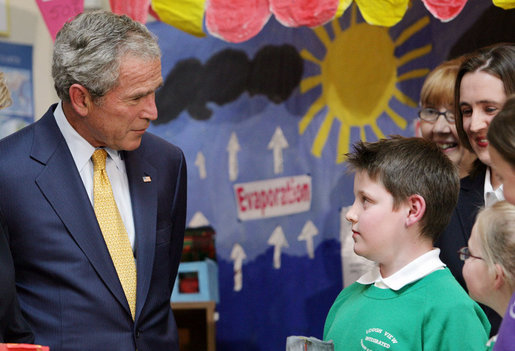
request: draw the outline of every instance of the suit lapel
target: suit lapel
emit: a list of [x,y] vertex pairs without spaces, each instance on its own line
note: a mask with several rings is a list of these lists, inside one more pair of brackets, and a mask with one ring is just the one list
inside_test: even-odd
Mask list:
[[132,209],[134,221],[136,237],[137,281],[137,296],[136,319],[138,318],[148,293],[151,279],[154,261],[156,237],[157,197],[157,173],[155,168],[147,162],[144,156],[143,147],[134,151],[125,153],[125,161],[130,190],[132,203]]
[[88,196],[67,145],[53,117],[52,107],[39,122],[35,129],[34,141],[31,153],[33,159],[45,165],[44,169],[36,179],[36,183],[77,244],[84,253],[101,279],[117,299],[130,313],[128,304],[103,238]]

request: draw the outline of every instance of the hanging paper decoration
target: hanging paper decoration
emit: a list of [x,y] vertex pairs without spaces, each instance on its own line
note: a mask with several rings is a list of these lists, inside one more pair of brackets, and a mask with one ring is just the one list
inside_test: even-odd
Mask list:
[[159,20],[163,22],[171,25],[181,30],[199,37],[205,36],[203,29],[203,21],[205,0],[185,0],[178,2],[172,2],[168,0],[151,0],[151,8],[157,15]]
[[363,17],[368,24],[382,26],[390,27],[398,23],[404,16],[408,8],[409,0],[356,0],[356,4],[357,4]]
[[49,31],[52,39],[54,42],[57,33],[67,21],[71,19],[84,10],[84,0],[35,0],[38,6]]
[[515,0],[493,0],[494,5],[498,7],[500,7],[506,10],[515,8]]
[[339,4],[339,0],[322,0],[318,1],[308,0],[270,0],[270,9],[280,23],[288,27],[295,27],[304,26],[313,27],[325,24],[326,23],[334,18],[337,12]]
[[[204,36],[203,23],[203,14],[205,18],[205,27],[210,34],[228,42],[239,43],[250,39],[259,33],[273,14],[282,25],[289,27],[298,27],[302,26],[313,27],[320,26],[340,16],[354,3],[359,9],[362,16],[368,24],[389,27],[393,26],[402,20],[410,4],[410,0],[186,0],[179,2],[168,0],[152,0],[152,10],[156,13],[160,20],[196,36]],[[461,12],[468,0],[422,0],[427,10],[436,18],[444,22],[451,21]],[[113,3],[130,8],[132,3],[147,3],[151,0],[110,0],[113,7]],[[506,9],[515,8],[515,0],[492,0],[496,6]]]
[[269,0],[206,0],[206,26],[209,32],[214,36],[230,42],[237,43],[245,41],[253,37],[259,33],[270,17]]
[[146,23],[148,14],[148,9],[150,4],[150,0],[110,0],[111,12],[118,14],[124,14],[130,17],[134,20],[144,24]]
[[439,19],[443,22],[448,22],[455,18],[462,10],[466,4],[468,0],[422,0],[425,6],[428,10],[434,17]]

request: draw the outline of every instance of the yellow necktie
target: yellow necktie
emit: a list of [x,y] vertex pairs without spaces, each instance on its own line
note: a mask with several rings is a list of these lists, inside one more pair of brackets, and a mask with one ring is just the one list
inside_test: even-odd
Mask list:
[[111,185],[105,169],[107,153],[104,149],[97,149],[93,154],[92,159],[94,167],[94,187],[93,191],[94,205],[94,210],[107,247],[113,262],[130,307],[131,313],[134,320],[136,305],[136,286],[137,282],[136,269],[134,257],[130,242],[124,225],[113,195]]

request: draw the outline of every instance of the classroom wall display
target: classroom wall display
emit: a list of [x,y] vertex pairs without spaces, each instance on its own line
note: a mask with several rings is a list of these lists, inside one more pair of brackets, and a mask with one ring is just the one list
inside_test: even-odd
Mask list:
[[422,2],[413,2],[399,23],[389,28],[367,24],[357,6],[353,5],[340,17],[318,28],[288,28],[271,18],[256,36],[239,44],[226,42],[211,36],[195,37],[161,22],[148,23],[148,27],[156,34],[163,52],[162,65],[164,85],[156,94],[159,117],[149,130],[182,147],[188,162],[188,226],[209,225],[216,231],[216,260],[218,265],[220,300],[217,306],[217,349],[225,351],[264,351],[285,349],[287,335],[303,335],[321,338],[326,314],[344,283],[343,271],[357,276],[366,263],[355,262],[348,247],[348,226],[343,215],[353,201],[353,176],[346,173],[345,154],[358,139],[372,141],[392,134],[413,135],[420,89],[427,73],[444,60],[493,42],[514,38],[514,11],[500,9],[486,2],[469,2],[454,20],[444,23],[430,15]]
[[6,84],[11,96],[12,105],[4,109],[0,109],[0,139],[18,130],[32,122],[34,119],[34,101],[33,94],[32,63],[32,46],[4,42],[0,42],[0,71],[4,72]]

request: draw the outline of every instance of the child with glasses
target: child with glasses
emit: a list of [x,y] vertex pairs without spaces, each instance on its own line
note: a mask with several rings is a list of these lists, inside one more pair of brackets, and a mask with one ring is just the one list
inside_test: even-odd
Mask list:
[[354,250],[357,254],[375,262],[376,266],[339,294],[328,314],[324,328],[324,340],[334,340],[335,351],[392,349],[397,351],[434,350],[483,350],[488,337],[490,325],[483,311],[465,292],[439,258],[439,250],[433,247],[433,242],[447,224],[457,200],[459,188],[459,177],[453,164],[433,142],[420,138],[393,137],[372,143],[359,141],[354,147],[354,151],[346,155],[349,167],[354,173],[354,189],[355,201],[345,216],[352,226]]
[[420,95],[420,103],[421,109],[418,114],[420,121],[419,129],[420,135],[424,138],[434,141],[443,153],[449,157],[454,164],[458,167],[460,178],[467,176],[472,167],[473,163],[476,158],[474,154],[468,150],[460,143],[455,123],[454,104],[454,90],[456,79],[460,65],[464,58],[460,57],[443,63],[436,67],[426,78],[422,87]]
[[[464,261],[463,273],[470,295],[473,299],[490,307],[501,316],[508,310],[510,299],[515,291],[515,206],[505,201],[500,201],[480,212],[474,225],[467,246],[459,250],[460,259]],[[487,344],[488,350],[492,349],[497,336],[493,336]],[[511,313],[515,313],[513,304]],[[513,341],[513,333],[511,337],[507,335]]]
[[[501,111],[492,122],[487,134],[489,142],[488,148],[492,162],[491,166],[500,177],[503,183],[505,199],[515,206],[515,95],[511,95],[505,103]],[[514,349],[515,341],[515,292],[514,292],[509,303],[500,327],[496,344],[494,351],[506,351]],[[513,257],[511,261],[513,263]]]

